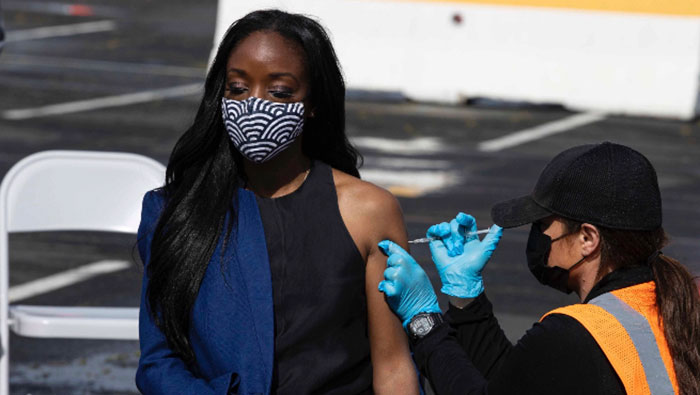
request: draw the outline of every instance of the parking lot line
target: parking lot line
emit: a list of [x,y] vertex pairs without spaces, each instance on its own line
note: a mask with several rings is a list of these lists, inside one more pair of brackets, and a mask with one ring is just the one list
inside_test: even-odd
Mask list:
[[110,20],[105,20],[101,21],[96,21],[65,25],[43,27],[14,31],[7,31],[6,43],[39,39],[70,36],[82,34],[94,33],[115,30],[116,28],[116,23]]
[[105,108],[123,106],[169,98],[185,96],[200,93],[202,90],[202,83],[195,83],[169,88],[152,90],[135,93],[62,103],[33,108],[8,110],[1,112],[0,117],[9,120],[19,120],[72,113]]
[[361,149],[371,149],[378,152],[389,153],[393,155],[404,155],[431,154],[443,152],[447,150],[446,146],[442,142],[439,138],[431,137],[420,137],[409,139],[404,138],[394,139],[372,136],[358,136],[349,138],[352,144]]
[[112,61],[46,56],[18,54],[4,54],[0,60],[0,64],[25,66],[61,68],[67,69],[141,74],[196,78],[204,78],[206,74],[206,69],[202,68],[143,63],[120,62]]
[[10,303],[53,291],[91,278],[99,275],[111,273],[126,269],[132,265],[128,261],[116,260],[103,260],[72,269],[39,279],[11,287],[10,286],[8,299]]
[[362,168],[360,172],[362,179],[374,183],[387,189],[397,196],[411,198],[415,198],[437,190],[443,190],[459,183],[460,177],[455,171],[441,170],[423,170],[409,169],[405,170],[373,168]]
[[484,152],[494,152],[536,140],[555,134],[560,133],[605,119],[605,115],[597,113],[583,113],[574,115],[555,121],[546,123],[541,125],[516,132],[497,138],[480,142],[477,149]]

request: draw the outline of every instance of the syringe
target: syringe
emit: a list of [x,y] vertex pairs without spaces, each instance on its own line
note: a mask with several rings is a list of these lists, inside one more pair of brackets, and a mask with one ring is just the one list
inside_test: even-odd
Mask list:
[[[431,241],[439,239],[436,237],[427,237],[425,238],[420,238],[408,241],[409,244],[419,244],[428,243]],[[471,236],[483,234],[488,233],[490,229],[483,229],[474,232],[470,232],[465,236]]]

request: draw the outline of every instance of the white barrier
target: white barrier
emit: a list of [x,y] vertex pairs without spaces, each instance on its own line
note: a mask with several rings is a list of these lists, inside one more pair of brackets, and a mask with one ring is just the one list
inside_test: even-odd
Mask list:
[[[479,4],[465,0],[439,1],[308,0],[278,1],[267,0],[247,1],[220,0],[215,39],[216,45],[231,22],[256,9],[275,8],[316,16],[330,33],[345,73],[348,89],[397,91],[414,100],[457,103],[468,98],[480,97],[538,103],[559,103],[576,110],[688,119],[700,113],[698,96],[700,81],[700,1],[692,0],[637,1],[633,0],[573,0],[568,3],[581,3],[579,9],[518,6],[498,4]],[[481,0],[485,3],[556,3],[564,0]],[[619,9],[601,11],[586,2],[619,5]]]

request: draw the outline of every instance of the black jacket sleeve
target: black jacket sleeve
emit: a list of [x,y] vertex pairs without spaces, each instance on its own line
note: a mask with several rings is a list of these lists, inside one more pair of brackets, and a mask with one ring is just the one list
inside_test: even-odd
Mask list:
[[416,344],[414,351],[414,358],[419,369],[428,379],[435,393],[440,395],[447,394],[482,394],[487,393],[487,381],[474,365],[456,340],[455,331],[445,322],[435,329],[427,336]]
[[446,322],[414,345],[414,357],[419,368],[430,381],[437,395],[459,394],[624,394],[624,389],[612,367],[595,341],[582,325],[569,316],[554,314],[535,324],[514,346],[508,341],[493,315],[490,302],[483,294],[462,311],[452,306],[446,314]]
[[456,331],[457,341],[469,357],[474,365],[486,379],[490,379],[499,368],[513,347],[503,331],[493,313],[492,304],[483,293],[468,305],[461,309],[451,305],[445,315],[445,319]]

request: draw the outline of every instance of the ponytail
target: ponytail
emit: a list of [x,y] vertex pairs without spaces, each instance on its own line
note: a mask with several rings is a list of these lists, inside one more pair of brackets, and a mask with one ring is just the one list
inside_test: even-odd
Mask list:
[[[649,265],[652,270],[656,289],[656,303],[666,339],[672,359],[678,385],[681,395],[700,395],[700,297],[698,286],[690,272],[679,262],[658,252],[669,242],[667,236],[662,227],[652,231],[635,231],[615,229],[597,226],[601,239],[601,262],[598,279],[606,273],[625,267]],[[568,232],[574,232],[580,228],[582,223],[562,217]]]
[[663,325],[665,337],[669,347],[679,388],[682,395],[700,394],[700,297],[696,283],[688,270],[677,261],[664,255],[660,254],[650,260],[656,286],[656,302]]

